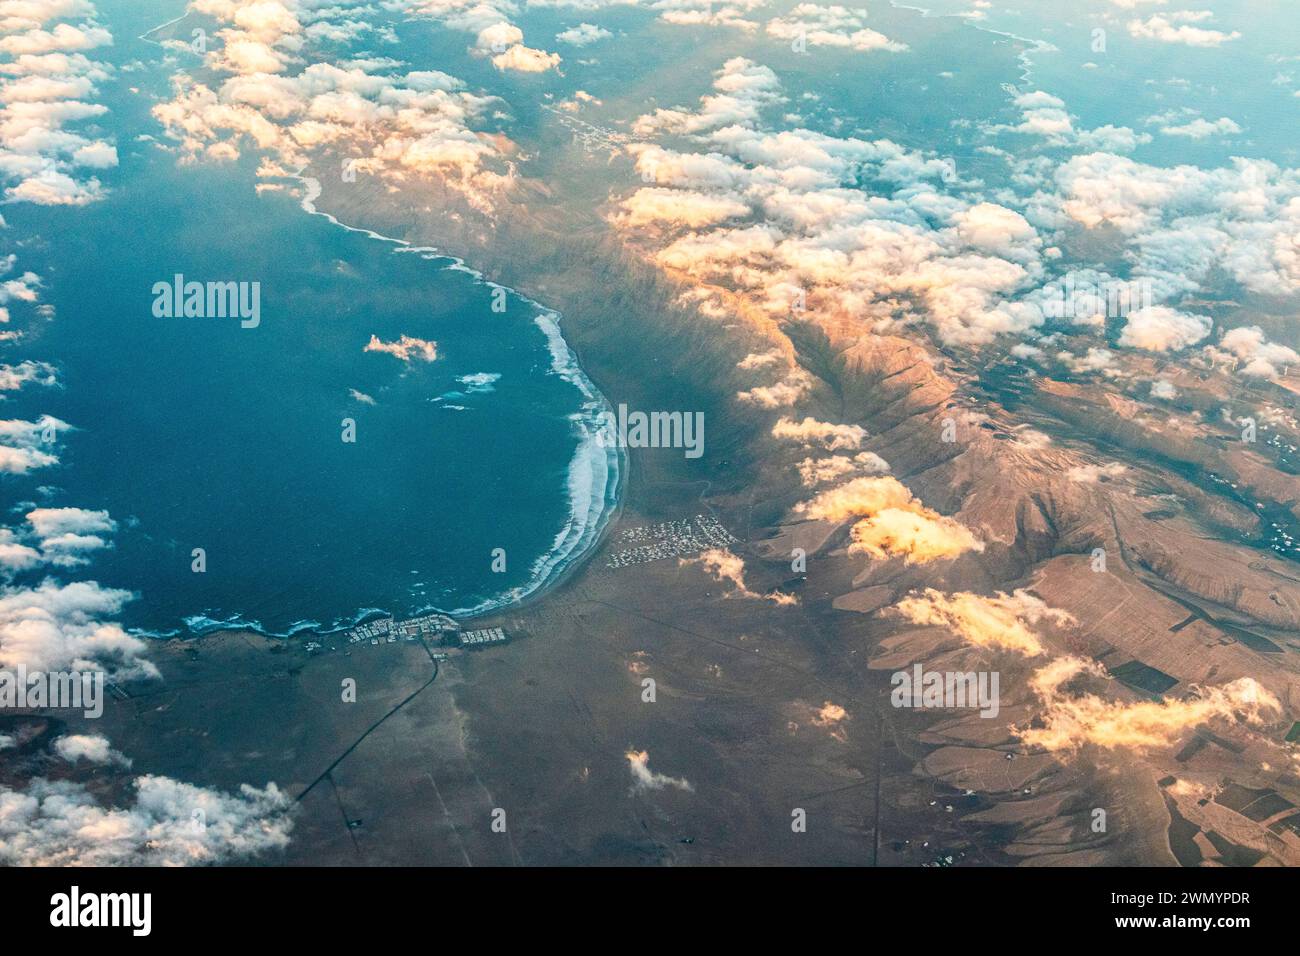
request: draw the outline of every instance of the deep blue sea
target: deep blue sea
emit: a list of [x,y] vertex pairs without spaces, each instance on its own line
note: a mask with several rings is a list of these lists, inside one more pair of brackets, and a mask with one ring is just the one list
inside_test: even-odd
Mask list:
[[[491,310],[492,288],[454,262],[344,229],[306,211],[292,194],[255,192],[255,156],[235,164],[182,166],[147,135],[157,134],[148,97],[129,94],[128,86],[166,85],[168,70],[126,72],[101,87],[122,164],[104,176],[109,198],[79,209],[6,206],[7,238],[18,239],[19,268],[42,275],[42,300],[55,309],[6,360],[37,359],[57,364],[60,384],[54,389],[31,386],[6,401],[5,418],[53,415],[76,429],[64,436],[60,465],[5,482],[12,524],[33,504],[106,509],[118,524],[112,549],[99,552],[82,576],[139,593],[124,615],[127,626],[160,633],[200,631],[242,622],[276,634],[307,626],[334,627],[374,609],[404,614],[427,608],[462,610],[517,597],[559,570],[589,544],[616,493],[618,462],[583,430],[602,406],[543,308],[511,293],[504,315]],[[261,325],[244,330],[235,318],[155,318],[151,288],[178,273],[189,279],[260,282]],[[122,4],[106,3],[115,34],[114,62],[157,55],[123,24],[139,19],[140,32],[166,19],[167,9],[119,15]],[[363,349],[373,335],[387,342],[405,335],[438,342],[436,362],[406,361]],[[341,440],[345,417],[356,421],[356,442]],[[206,553],[206,572],[191,570],[195,547]],[[505,573],[492,570],[497,547],[505,550]]]

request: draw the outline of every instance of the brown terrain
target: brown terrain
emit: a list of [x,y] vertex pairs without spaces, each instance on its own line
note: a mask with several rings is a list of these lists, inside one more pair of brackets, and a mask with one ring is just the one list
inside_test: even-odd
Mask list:
[[[734,363],[772,331],[699,317],[677,304],[675,287],[602,234],[599,217],[576,223],[557,212],[571,203],[535,194],[495,229],[477,223],[485,272],[563,310],[567,335],[611,403],[708,410],[707,455],[694,463],[669,450],[634,450],[621,511],[595,554],[550,593],[491,619],[516,638],[508,645],[434,660],[420,643],[346,647],[328,638],[321,652],[238,632],[164,645],[155,656],[166,678],[113,699],[98,728],[135,759],[133,772],[165,772],[221,788],[273,780],[300,800],[288,863],[573,864],[1292,864],[1300,862],[1300,783],[1287,733],[1297,709],[1299,566],[1263,547],[1255,500],[1281,511],[1297,507],[1295,479],[1208,416],[1195,428],[1120,393],[1048,378],[1018,384],[1014,412],[989,389],[986,358],[944,354],[929,344],[802,322],[786,326],[784,342],[816,384],[797,413],[867,428],[867,443],[922,502],[978,531],[984,550],[918,566],[848,553],[847,521],[805,521],[795,509],[807,496],[792,468],[804,451],[770,439],[759,415],[734,407]],[[1284,708],[1261,726],[1220,716],[1177,728],[1166,745],[1137,747],[1086,741],[1062,751],[1025,745],[1018,731],[1042,724],[1042,704],[1028,682],[1041,661],[965,642],[948,627],[913,625],[891,609],[908,594],[924,588],[985,594],[1022,588],[1075,621],[1036,626],[1048,653],[1096,660],[1111,677],[1079,676],[1072,687],[1115,706],[1196,698],[1197,687],[1253,676]],[[604,566],[628,528],[712,513],[737,537],[751,596],[672,558],[615,569]],[[1001,713],[991,720],[971,710],[916,711],[891,707],[889,673],[921,663],[926,669],[1001,672]],[[446,246],[473,247],[475,223],[466,213],[458,236],[437,234],[438,216],[381,223],[361,189],[328,207],[341,218]],[[1222,402],[1224,381],[1180,382],[1186,411]],[[626,754],[643,751],[663,782],[636,787]],[[1117,461],[1127,469],[1089,481],[1069,477],[1071,467]],[[1017,436],[1025,425],[1054,436],[1045,448]],[[339,702],[344,678],[357,680],[357,703]],[[799,598],[782,607],[760,596],[779,589]],[[806,551],[806,573],[791,571],[792,548]],[[956,442],[939,440],[945,418],[956,423]],[[1091,568],[1095,548],[1106,549],[1105,571]],[[806,811],[806,833],[791,830],[796,810]],[[644,678],[655,680],[655,701],[642,700]],[[505,833],[491,829],[496,809],[505,810]],[[1105,832],[1094,830],[1095,810],[1106,811]],[[97,781],[108,792],[128,777]]]
[[[321,652],[237,632],[159,647],[163,683],[123,689],[96,728],[134,759],[133,773],[163,772],[224,789],[272,780],[301,801],[287,863],[499,865],[527,864],[1300,865],[1300,752],[1286,739],[1300,713],[1300,564],[1269,549],[1273,522],[1296,534],[1300,485],[1267,436],[1298,444],[1293,386],[1243,383],[1218,373],[1160,367],[1179,389],[1174,407],[1155,408],[1116,384],[1023,374],[994,351],[970,354],[917,337],[876,336],[837,316],[760,320],[734,290],[718,290],[733,307],[727,319],[704,316],[680,296],[685,286],[608,228],[605,203],[634,182],[629,163],[597,164],[556,124],[541,133],[554,163],[546,189],[521,181],[505,210],[486,220],[444,192],[411,181],[398,209],[378,182],[328,188],[317,204],[342,220],[461,254],[487,275],[562,311],[566,336],[611,404],[706,411],[707,454],[692,462],[675,450],[633,449],[621,510],[591,557],[548,593],[479,623],[506,627],[511,644],[435,659],[420,643],[347,647],[327,638]],[[854,516],[811,521],[796,466],[810,451],[770,436],[773,415],[736,404],[737,360],[775,346],[810,377],[812,388],[788,414],[865,428],[865,443],[921,503],[976,533],[983,549],[916,564],[852,549]],[[1034,622],[1037,655],[965,639],[956,627],[908,620],[898,602],[926,590],[987,596],[1020,590],[1061,614]],[[710,513],[737,538],[747,591],[676,558],[607,568],[627,530]],[[993,719],[969,709],[910,710],[890,705],[890,675],[920,664],[929,671],[998,671],[1002,705]],[[1252,721],[1240,701],[1201,713],[1197,702],[1239,678],[1251,678],[1281,704]],[[1219,410],[1268,406],[1286,413],[1249,444]],[[1070,657],[1094,663],[1048,695],[1032,683],[1045,664]],[[1077,733],[1059,745],[1029,743],[1057,714]],[[1156,743],[1126,738],[1131,714],[1154,714]],[[638,785],[630,755],[643,752],[652,777]],[[357,680],[357,703],[339,701],[343,679]],[[126,784],[123,772],[97,779],[106,792]],[[798,810],[806,811],[806,833],[791,829]],[[643,700],[644,679],[654,679],[655,701]],[[494,810],[504,810],[505,832],[493,831]]]

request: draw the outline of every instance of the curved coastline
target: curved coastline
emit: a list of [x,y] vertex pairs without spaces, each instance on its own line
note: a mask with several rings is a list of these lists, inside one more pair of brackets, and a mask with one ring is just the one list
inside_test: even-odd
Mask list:
[[[442,260],[443,268],[467,273],[484,286],[502,289],[538,311],[533,321],[546,337],[552,373],[571,383],[583,397],[580,410],[569,416],[578,444],[566,472],[570,514],[548,550],[533,561],[529,581],[472,606],[446,609],[430,605],[411,610],[413,614],[439,612],[462,620],[485,615],[538,595],[559,580],[592,552],[617,509],[628,468],[625,451],[612,441],[599,441],[600,430],[606,429],[611,406],[581,367],[578,357],[563,336],[560,313],[507,286],[489,280],[458,257],[349,224],[314,206],[323,189],[318,180],[298,173],[292,177],[304,187],[299,206],[308,214],[321,216],[335,226],[395,245],[394,253],[413,253],[431,261]],[[260,622],[237,615],[219,621],[199,613],[184,619],[184,629],[151,634],[156,637],[201,636],[221,631],[244,630],[275,638],[338,633],[374,618],[396,613],[387,609],[370,607],[358,609],[350,618],[325,624],[312,620],[298,621],[282,632],[267,630]]]

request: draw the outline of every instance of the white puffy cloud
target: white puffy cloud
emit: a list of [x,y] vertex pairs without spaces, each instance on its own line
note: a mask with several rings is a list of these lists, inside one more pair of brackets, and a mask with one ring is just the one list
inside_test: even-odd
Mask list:
[[1068,352],[1057,353],[1056,358],[1068,366],[1073,373],[1084,374],[1096,372],[1107,372],[1113,369],[1116,355],[1108,349],[1097,347],[1091,347],[1082,355],[1075,355]]
[[71,567],[87,563],[89,553],[110,546],[106,536],[116,531],[117,525],[107,511],[97,511],[71,507],[37,508],[27,513],[26,518],[39,542],[43,561],[61,567]]
[[58,463],[55,441],[59,433],[67,430],[70,426],[56,418],[47,415],[33,421],[13,419],[0,420],[0,474],[26,474],[34,469],[52,466]]
[[54,742],[54,750],[61,757],[70,763],[75,763],[80,759],[93,764],[130,767],[131,761],[118,751],[112,749],[110,741],[103,735],[73,734],[59,737]]
[[404,334],[396,341],[386,342],[373,335],[362,351],[388,354],[407,363],[414,361],[433,362],[437,357],[437,343]]
[[787,407],[795,404],[806,395],[811,386],[812,379],[803,369],[791,369],[783,379],[771,385],[756,386],[737,393],[736,398],[740,402],[768,409]]
[[1165,306],[1150,306],[1130,313],[1118,341],[1120,345],[1159,352],[1181,350],[1199,342],[1208,335],[1212,327],[1212,322],[1208,317],[1184,312]]
[[[187,159],[235,159],[246,144],[267,156],[260,174],[279,177],[317,161],[346,165],[351,172],[399,180],[410,174],[434,178],[457,190],[477,209],[490,211],[496,193],[512,179],[512,171],[492,139],[471,129],[493,107],[494,99],[464,91],[462,83],[438,71],[397,72],[390,61],[331,63],[312,51],[318,61],[302,67],[303,18],[326,16],[339,8],[293,8],[271,0],[197,0],[195,8],[227,25],[216,32],[224,43],[205,54],[205,66],[217,79],[201,82],[181,72],[174,78],[175,96],[152,110]],[[460,11],[474,20],[475,30],[496,30],[501,20]]]
[[744,577],[745,566],[743,558],[724,548],[710,548],[703,551],[695,558],[679,558],[679,566],[700,566],[707,573],[718,581],[730,583],[733,589],[726,592],[723,597],[759,598],[769,600],[779,605],[789,605],[799,603],[797,597],[778,591],[773,591],[765,595],[751,590],[746,584]]
[[1135,19],[1127,23],[1128,33],[1135,38],[1152,40],[1164,43],[1185,45],[1197,47],[1214,47],[1242,36],[1237,30],[1230,33],[1193,25],[1213,20],[1212,11],[1172,11],[1166,14],[1155,14],[1145,20]]
[[854,456],[834,455],[822,458],[805,458],[796,464],[802,483],[805,487],[813,487],[831,481],[851,476],[884,474],[890,472],[890,466],[884,459],[872,452],[860,452]]
[[524,45],[524,32],[509,20],[517,8],[508,0],[401,0],[400,5],[410,14],[437,20],[450,28],[475,33],[474,51],[489,58],[498,69],[525,72],[542,72],[557,67],[561,61],[560,55]]
[[633,780],[633,793],[654,790],[661,790],[668,787],[685,791],[693,791],[693,786],[684,778],[676,778],[650,770],[648,751],[637,751],[629,749],[625,754]]
[[[952,161],[906,149],[891,141],[832,136],[806,129],[766,131],[761,122],[767,110],[785,101],[780,82],[769,68],[735,57],[716,73],[713,93],[701,97],[697,109],[662,108],[637,120],[635,130],[640,137],[664,133],[692,138],[700,147],[694,152],[643,143],[629,148],[640,174],[657,188],[683,194],[676,205],[654,192],[655,203],[640,205],[639,227],[624,218],[620,225],[644,240],[672,233],[651,255],[658,264],[706,295],[741,296],[777,320],[788,315],[796,296],[811,319],[851,318],[864,328],[880,331],[915,322],[931,323],[946,343],[978,345],[1006,333],[1022,333],[1043,323],[1042,312],[1015,299],[1043,276],[1043,242],[1024,214],[994,202],[960,200],[935,186],[953,177]],[[693,225],[685,224],[683,209],[700,209]],[[885,195],[862,189],[863,181],[879,183]],[[750,207],[747,217],[740,214],[740,202]]]
[[0,364],[0,392],[15,391],[29,384],[51,386],[57,383],[56,370],[50,363],[26,360],[14,365]]
[[156,677],[159,671],[144,656],[146,641],[128,634],[112,619],[133,596],[130,592],[104,587],[93,581],[65,583],[47,580],[34,587],[0,586],[0,666],[12,668],[21,664],[32,670],[92,670],[103,668],[123,678]]
[[1234,121],[1226,116],[1213,121],[1199,117],[1182,124],[1161,126],[1160,131],[1163,135],[1196,139],[1203,139],[1215,135],[1242,133],[1241,127]]
[[0,862],[13,866],[174,866],[214,864],[247,860],[286,847],[292,827],[291,802],[273,783],[261,790],[244,784],[237,795],[194,786],[161,776],[148,775],[135,778],[133,801],[122,807],[107,805],[79,783],[35,778],[23,789],[0,788]]
[[1067,218],[1088,229],[1108,226],[1119,230],[1130,245],[1134,273],[1151,279],[1161,298],[1201,291],[1212,274],[1221,269],[1252,292],[1265,295],[1300,294],[1300,169],[1282,169],[1268,161],[1238,158],[1226,167],[1207,169],[1191,166],[1155,167],[1109,153],[1092,153],[1073,157],[1061,165],[1054,175],[1061,210]]
[[1229,362],[1245,376],[1273,379],[1279,376],[1280,368],[1300,364],[1300,355],[1292,348],[1269,341],[1257,325],[1232,329],[1224,333],[1217,347],[1207,347],[1206,352],[1213,361]]
[[555,38],[557,42],[577,46],[585,46],[600,40],[614,36],[611,32],[601,27],[584,22],[558,33]]
[[769,0],[724,0],[720,3],[713,0],[652,0],[650,8],[659,11],[661,20],[667,23],[688,26],[709,26],[735,28],[747,32],[754,32],[760,25],[755,21],[746,19],[745,15],[765,5]]
[[928,588],[901,600],[895,607],[896,612],[915,624],[945,627],[973,646],[1007,651],[1027,656],[1036,656],[1045,653],[1045,646],[1034,628],[1044,621],[1067,627],[1075,621],[1067,612],[1051,607],[1027,591],[1019,589],[1010,594],[998,592],[991,596],[962,592],[948,594]]
[[23,542],[13,530],[8,528],[0,528],[0,574],[10,574],[39,566],[43,560],[40,551],[28,544]]
[[770,433],[777,439],[790,440],[806,445],[819,444],[828,450],[858,449],[867,436],[867,431],[859,425],[821,422],[811,417],[805,417],[800,423],[788,417],[782,417],[774,425]]
[[701,98],[699,110],[693,113],[677,109],[659,109],[638,119],[633,127],[638,136],[647,136],[656,132],[683,133],[698,133],[738,124],[751,124],[757,120],[762,110],[783,101],[779,81],[772,70],[741,57],[735,57],[726,62],[716,76],[714,85],[716,92]]
[[621,203],[626,225],[635,227],[653,224],[694,228],[713,225],[747,215],[750,211],[749,206],[738,198],[726,195],[716,195],[688,190],[680,190],[657,187],[647,187],[638,190]]
[[981,127],[988,133],[1010,132],[1036,137],[1049,147],[1120,152],[1129,152],[1152,138],[1147,134],[1134,132],[1131,128],[1106,125],[1091,129],[1080,129],[1075,124],[1076,118],[1068,110],[1064,101],[1056,96],[1040,89],[1016,94],[1012,104],[1021,112],[1021,121],[1014,125],[985,125]]
[[[768,4],[768,0],[678,0],[525,0],[528,8],[547,8],[572,9],[588,13],[610,8],[639,6],[657,12],[662,22],[685,26],[707,26],[733,28],[748,32],[754,32],[760,25],[757,21],[746,19],[746,15]],[[513,4],[508,8],[514,10]]]
[[942,559],[954,558],[971,551],[982,551],[984,546],[960,521],[940,514],[922,504],[903,484],[893,477],[860,477],[818,494],[811,500],[795,507],[796,513],[811,519],[835,522],[858,519],[850,530],[849,554],[864,553],[877,558],[902,557],[907,564],[923,564]]
[[1281,717],[1283,710],[1277,698],[1251,677],[1239,678],[1221,686],[1198,687],[1186,698],[1131,702],[1111,701],[1092,693],[1071,694],[1066,687],[1081,675],[1103,680],[1107,675],[1097,662],[1074,656],[1058,657],[1036,670],[1029,683],[1046,708],[1031,727],[1013,728],[1024,744],[1054,752],[1073,752],[1088,745],[1110,750],[1123,748],[1141,751],[1174,745],[1193,729],[1216,719],[1258,726]]
[[813,47],[819,46],[849,49],[860,52],[878,51],[901,52],[908,49],[906,44],[892,40],[879,32],[864,27],[863,11],[849,9],[839,5],[823,6],[815,3],[803,2],[794,7],[789,14],[769,20],[764,29],[769,36]]
[[557,67],[561,61],[560,55],[524,46],[516,43],[503,52],[492,57],[493,64],[499,69],[523,72],[538,73]]
[[39,536],[48,537],[69,533],[113,532],[117,525],[109,516],[108,511],[95,511],[72,507],[36,508],[27,513],[26,518]]
[[94,21],[95,9],[89,2],[38,2],[34,0],[10,0],[0,8],[0,76],[0,175],[8,201],[50,205],[83,205],[101,197],[104,191],[98,178],[86,171],[110,168],[117,164],[117,152],[110,140],[94,138],[74,127],[105,115],[106,108],[89,100],[97,93],[97,85],[110,75],[111,67],[84,54],[112,44],[111,33]]

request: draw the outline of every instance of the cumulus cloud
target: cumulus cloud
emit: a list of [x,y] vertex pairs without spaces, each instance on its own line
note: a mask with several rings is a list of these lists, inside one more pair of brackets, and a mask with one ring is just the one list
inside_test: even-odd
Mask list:
[[0,363],[0,392],[18,390],[29,384],[49,387],[57,383],[56,369],[50,363],[26,360],[14,365]]
[[1160,300],[1202,291],[1210,277],[1221,269],[1252,292],[1265,295],[1284,295],[1300,293],[1300,246],[1295,237],[1300,231],[1300,170],[1282,169],[1268,161],[1238,158],[1226,167],[1206,169],[1192,166],[1154,167],[1108,153],[1092,153],[1071,158],[1057,169],[1053,178],[1060,197],[1060,208],[1067,218],[1090,229],[1105,225],[1119,229],[1130,244],[1134,273],[1151,281]]
[[79,783],[35,778],[23,789],[0,788],[0,862],[14,866],[175,866],[216,864],[246,860],[286,847],[292,826],[291,801],[272,783],[262,790],[244,784],[237,795],[194,786],[161,776],[148,775],[135,778],[133,801],[122,807],[107,805]]
[[661,108],[638,119],[633,130],[641,137],[669,134],[695,141],[695,152],[642,142],[628,148],[642,177],[658,188],[690,193],[682,202],[698,204],[704,194],[729,212],[745,202],[751,213],[697,226],[682,226],[678,207],[666,204],[660,222],[637,230],[640,241],[674,230],[687,230],[648,251],[653,260],[702,294],[744,298],[777,321],[787,318],[796,294],[810,320],[852,321],[869,330],[882,331],[917,322],[931,323],[947,343],[979,345],[1001,334],[1029,331],[1044,322],[1041,311],[1013,299],[1042,277],[1042,241],[1023,214],[996,202],[959,200],[936,186],[955,177],[952,161],[902,147],[891,141],[832,136],[804,128],[770,131],[762,123],[770,109],[786,102],[779,80],[769,68],[735,57],[716,73],[713,93],[701,97],[697,109]]
[[663,789],[669,787],[689,792],[693,790],[693,786],[684,778],[675,778],[662,773],[651,771],[649,767],[649,755],[647,751],[637,751],[629,749],[625,754],[633,780],[633,792],[640,792]]
[[433,19],[453,29],[475,34],[474,51],[489,57],[497,69],[524,72],[543,72],[558,66],[561,61],[560,55],[524,45],[524,32],[509,19],[517,7],[508,0],[400,0],[398,5],[411,15]]
[[1245,676],[1221,686],[1198,688],[1187,698],[1129,703],[1108,700],[1091,693],[1069,694],[1065,685],[1083,674],[1104,679],[1106,671],[1097,664],[1076,656],[1059,657],[1036,671],[1031,680],[1032,689],[1046,707],[1033,727],[1014,728],[1023,743],[1051,751],[1073,752],[1089,744],[1103,748],[1144,750],[1173,746],[1190,730],[1216,719],[1258,725],[1282,716],[1281,702],[1255,680]]
[[1274,379],[1278,377],[1281,369],[1300,363],[1300,355],[1293,349],[1267,340],[1262,330],[1255,325],[1230,330],[1224,333],[1217,347],[1210,346],[1205,349],[1212,361],[1229,363],[1243,375],[1256,378]]
[[1021,122],[1013,125],[986,125],[982,127],[988,133],[1010,132],[1037,137],[1047,146],[1122,152],[1132,151],[1139,145],[1150,141],[1151,137],[1128,128],[1108,125],[1092,129],[1081,129],[1075,125],[1075,117],[1067,110],[1065,102],[1057,96],[1041,90],[1021,92],[1014,97],[1013,104],[1021,113]]
[[776,422],[771,431],[772,436],[778,439],[794,441],[804,445],[818,444],[829,450],[858,449],[867,436],[867,431],[859,425],[821,422],[811,417],[805,417],[800,423],[788,417],[782,417]]
[[738,198],[725,195],[713,195],[696,191],[670,189],[658,187],[641,188],[622,202],[623,222],[628,226],[642,226],[655,224],[696,228],[712,225],[747,215],[750,211],[749,206]]
[[373,335],[362,351],[387,354],[408,363],[415,361],[431,362],[437,359],[437,343],[403,334],[396,341],[386,342]]
[[34,587],[0,586],[0,667],[13,668],[22,665],[30,670],[105,670],[122,679],[158,677],[157,667],[145,659],[146,641],[128,634],[113,619],[133,596],[130,592],[104,587],[93,581],[62,583],[48,579]]
[[806,395],[812,384],[811,377],[801,369],[793,369],[780,381],[771,385],[754,387],[737,393],[736,398],[740,402],[770,409],[794,405]]
[[904,485],[893,477],[860,477],[843,485],[821,492],[810,501],[796,505],[795,512],[811,519],[838,522],[860,517],[850,530],[849,553],[864,553],[877,558],[902,557],[907,564],[920,564],[958,556],[969,551],[983,551],[983,545],[960,521],[939,514],[916,500]]
[[693,558],[679,558],[679,566],[688,566],[697,565],[718,581],[730,583],[733,589],[725,593],[725,597],[761,598],[782,606],[797,604],[798,600],[795,596],[776,591],[764,595],[749,589],[744,580],[745,565],[742,558],[725,548],[708,548]]
[[584,22],[558,33],[555,38],[557,42],[578,46],[586,46],[599,40],[611,37],[613,34],[609,31],[593,24]]
[[983,551],[983,544],[960,522],[919,506],[906,508],[887,508],[854,525],[850,531],[849,553],[864,553],[876,558],[903,557],[906,564],[922,564],[942,559],[953,558],[969,551]]
[[112,749],[109,740],[101,735],[72,734],[59,737],[54,743],[55,752],[70,764],[81,760],[100,765],[116,765],[126,767],[131,766],[131,761],[118,751]]
[[1186,123],[1161,127],[1160,131],[1163,135],[1195,139],[1203,139],[1214,135],[1235,134],[1242,132],[1241,127],[1234,121],[1226,116],[1212,121],[1199,117]]
[[1235,159],[1224,168],[1202,169],[1197,166],[1150,166],[1111,153],[1097,152],[1074,157],[1059,167],[1053,177],[1063,216],[1089,229],[1111,226],[1122,234],[1135,278],[1152,286],[1154,300],[1176,300],[1184,295],[1203,293],[1220,271],[1253,293],[1274,296],[1300,294],[1300,186],[1300,170],[1283,168],[1264,160]]
[[[183,159],[231,160],[249,144],[266,158],[259,175],[283,177],[316,161],[397,182],[411,174],[435,179],[455,190],[479,210],[490,211],[496,194],[510,182],[513,173],[491,138],[472,129],[493,107],[494,99],[465,91],[459,80],[437,71],[395,72],[398,65],[388,61],[328,61],[324,57],[303,67],[304,23],[338,15],[341,7],[292,7],[275,0],[197,0],[195,9],[217,20],[220,43],[205,53],[204,67],[215,77],[203,83],[182,72],[174,78],[175,96],[155,106],[152,113],[179,144]],[[495,28],[501,21],[487,16],[480,28]],[[516,47],[502,47],[503,55]]]
[[[28,271],[0,282],[0,324],[9,322],[12,317],[8,306],[13,302],[35,303],[39,297],[40,277],[35,273]],[[0,259],[0,274],[12,273],[18,259],[14,253]]]
[[773,349],[766,352],[758,353],[750,353],[737,363],[737,368],[743,370],[756,370],[780,363],[783,359],[783,353],[778,349]]
[[39,542],[43,561],[63,568],[88,563],[88,553],[111,546],[106,536],[116,531],[117,525],[107,511],[88,510],[74,507],[37,508],[27,513],[26,518]]
[[1084,374],[1098,372],[1109,374],[1113,372],[1114,353],[1106,349],[1097,347],[1091,347],[1082,355],[1074,355],[1068,352],[1057,353],[1056,358],[1068,366],[1071,372],[1078,374]]
[[540,73],[557,67],[562,60],[559,54],[526,47],[521,44],[516,44],[509,47],[503,52],[492,56],[492,62],[498,69],[532,73]]
[[11,528],[0,528],[0,572],[7,576],[17,572],[24,571],[39,566],[43,560],[40,551],[21,540]]
[[945,627],[973,646],[1011,652],[1027,656],[1038,656],[1046,651],[1033,627],[1044,621],[1065,627],[1075,622],[1067,612],[1049,607],[1045,602],[1021,588],[1010,594],[998,592],[991,596],[962,592],[947,594],[928,588],[922,593],[908,596],[895,606],[895,611],[915,624]]
[[1213,13],[1209,11],[1173,11],[1166,14],[1155,14],[1145,20],[1135,19],[1127,23],[1128,33],[1135,38],[1152,40],[1164,43],[1179,44],[1197,47],[1214,47],[1242,36],[1237,30],[1229,33],[1193,25],[1213,20]]
[[26,514],[27,520],[41,537],[49,537],[69,533],[110,532],[115,530],[116,524],[110,519],[107,511],[95,511],[70,507],[60,508],[36,508]]
[[805,2],[794,7],[788,15],[774,18],[767,23],[765,29],[769,36],[810,47],[832,47],[864,52],[878,51],[901,52],[908,49],[906,44],[892,40],[877,31],[863,27],[863,11],[849,9],[838,5],[826,6]]
[[38,2],[34,0],[9,0],[0,11],[0,77],[0,178],[6,183],[5,196],[10,201],[49,205],[84,205],[103,196],[103,187],[93,171],[117,165],[117,151],[111,141],[85,133],[83,123],[105,116],[107,108],[92,101],[99,84],[112,74],[110,65],[87,58],[86,53],[112,44],[111,33],[95,21],[96,9],[89,2]]
[[[1023,121],[1017,130],[1081,153],[1063,161],[1007,155],[1018,177],[1036,192],[1024,199],[1004,190],[990,198],[959,187],[952,162],[880,140],[831,136],[805,129],[769,130],[767,115],[786,100],[773,72],[742,57],[726,62],[696,108],[664,108],[639,118],[638,136],[674,135],[673,145],[643,142],[627,147],[642,178],[653,184],[634,221],[621,211],[614,220],[664,270],[686,283],[712,314],[768,317],[767,330],[787,319],[796,298],[806,319],[831,328],[898,334],[907,326],[925,323],[949,346],[979,346],[1005,335],[1036,337],[1049,321],[1105,331],[1107,314],[1128,316],[1121,345],[1163,351],[1185,348],[1206,338],[1210,320],[1174,308],[1225,272],[1252,292],[1273,296],[1300,293],[1300,173],[1261,160],[1237,159],[1222,169],[1150,167],[1114,153],[1144,139],[1123,128],[1078,129],[1061,98],[1040,90],[1016,94]],[[1047,278],[1047,264],[1064,253],[1039,230],[1080,227],[1117,229],[1130,275],[1122,280],[1083,265],[1072,271],[1098,280],[1097,289],[1141,289],[1141,303],[1111,312],[1108,298],[1094,298],[1092,309],[1060,309],[1064,280]],[[1085,345],[1082,354],[1058,353],[1058,359],[1076,373],[1120,374],[1116,357],[1102,346]],[[786,387],[779,394],[745,393],[745,400],[776,408],[793,393]],[[1042,345],[1021,342],[1018,357],[1046,360]]]
[[764,109],[783,102],[779,81],[772,70],[742,57],[736,57],[727,61],[715,77],[715,93],[701,98],[699,111],[692,112],[676,109],[660,109],[639,118],[633,127],[638,136],[647,136],[656,132],[683,133],[699,133],[741,123],[751,124],[757,120]]
[[861,452],[854,456],[836,455],[820,458],[805,458],[796,464],[802,484],[806,487],[812,487],[853,475],[873,475],[884,474],[890,471],[890,466],[884,459],[872,452]]
[[810,501],[797,505],[795,511],[813,520],[841,522],[850,518],[872,515],[888,508],[901,508],[910,506],[914,500],[910,490],[893,477],[863,477],[822,492]]
[[1197,343],[1208,335],[1212,327],[1212,322],[1208,317],[1182,312],[1166,306],[1150,306],[1130,313],[1118,341],[1120,345],[1159,352],[1181,350]]
[[748,32],[754,32],[760,25],[755,21],[746,19],[745,15],[766,4],[768,0],[725,0],[721,4],[710,0],[651,0],[650,7],[659,11],[659,18],[666,23],[687,26],[708,26],[733,28]]
[[52,416],[45,415],[33,421],[13,419],[0,420],[0,473],[17,474],[26,474],[35,469],[55,465],[60,461],[54,452],[58,434],[69,429],[70,425]]

